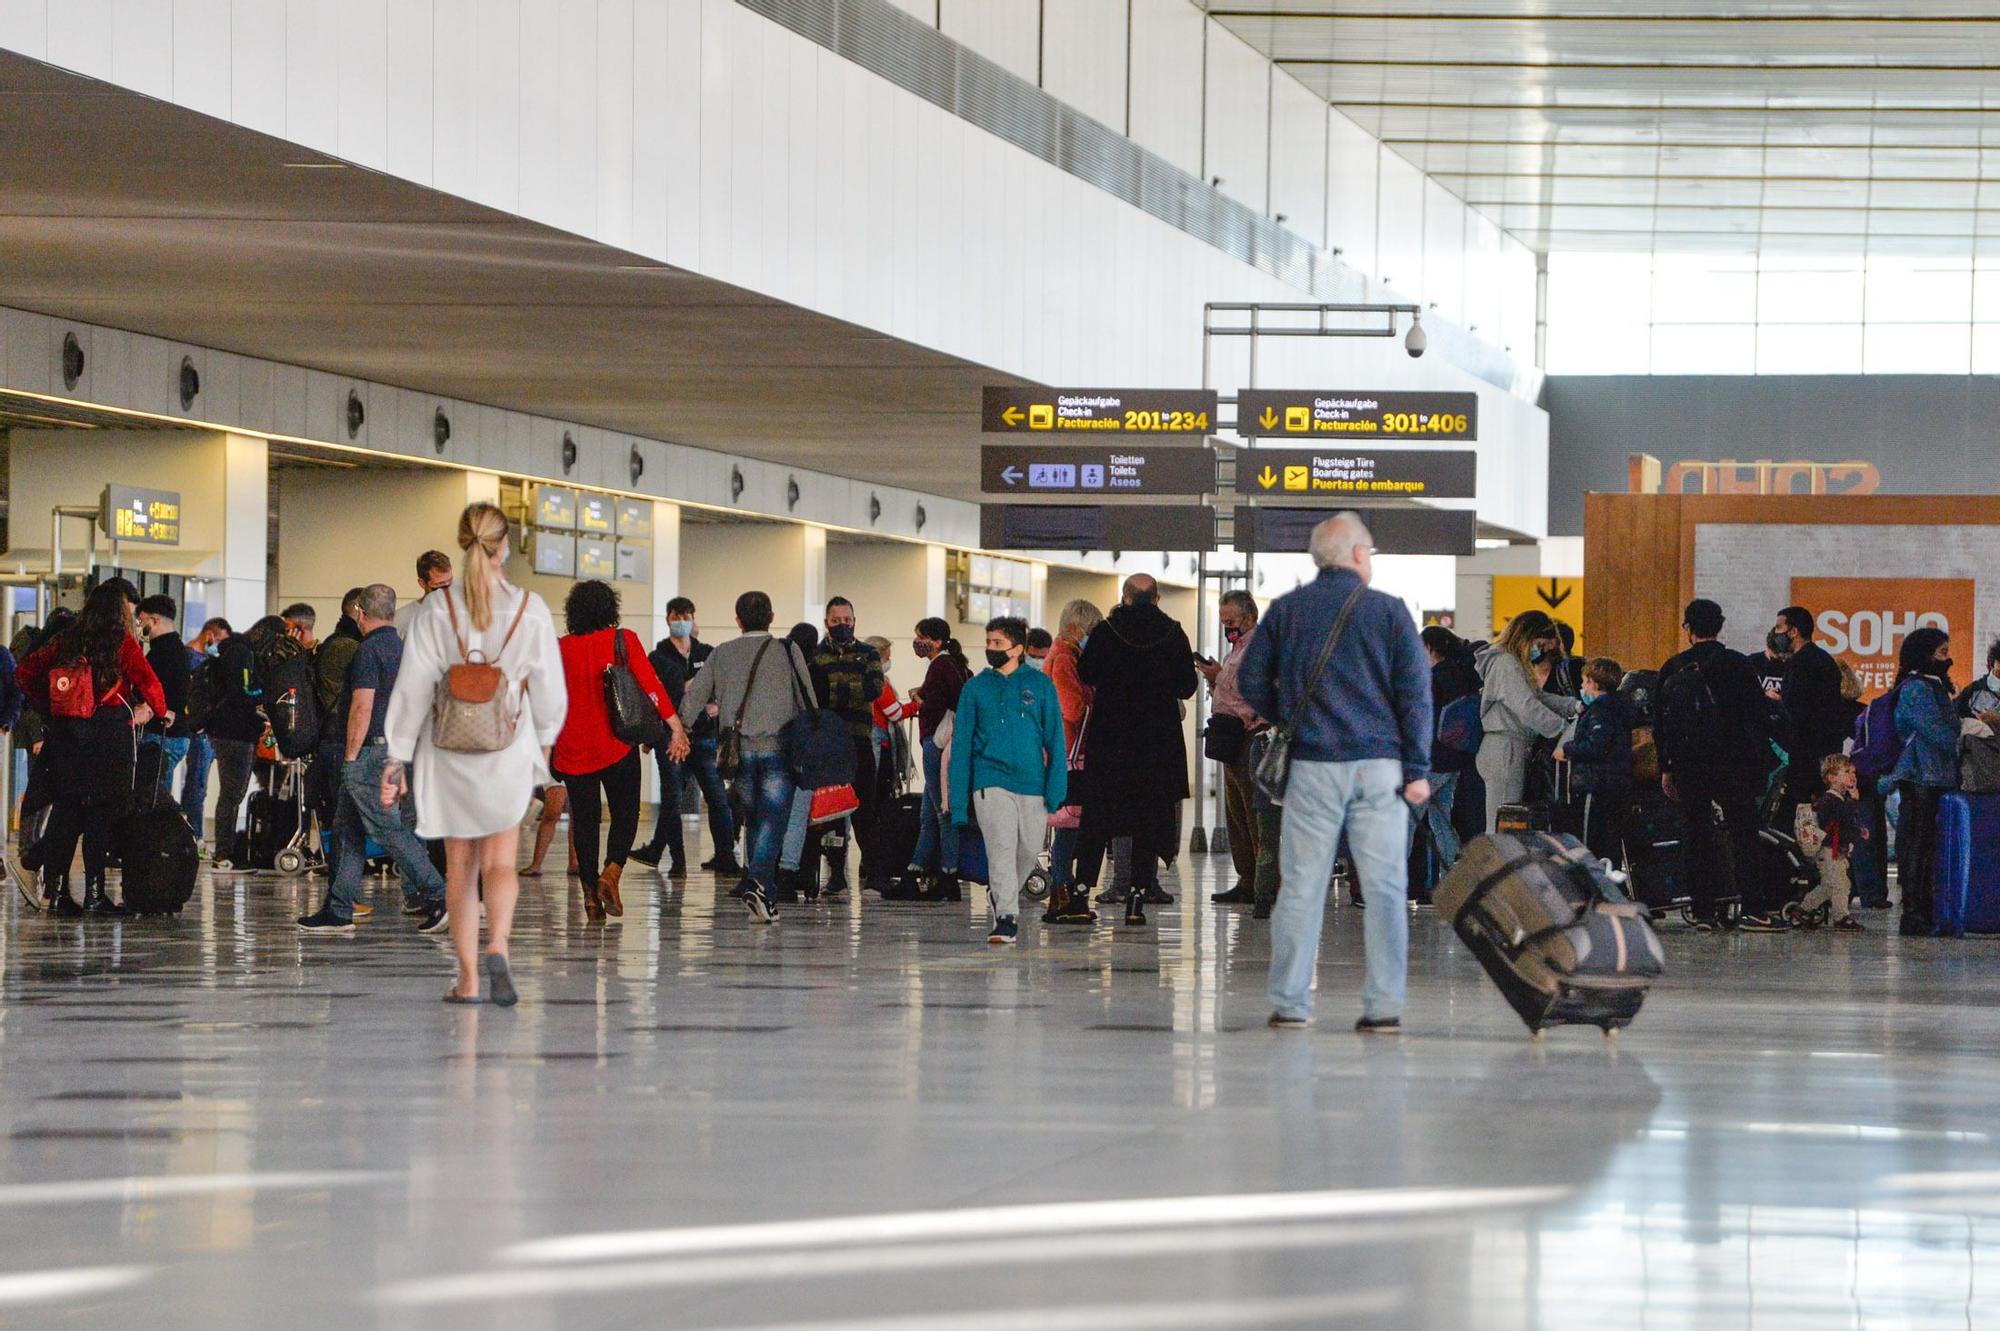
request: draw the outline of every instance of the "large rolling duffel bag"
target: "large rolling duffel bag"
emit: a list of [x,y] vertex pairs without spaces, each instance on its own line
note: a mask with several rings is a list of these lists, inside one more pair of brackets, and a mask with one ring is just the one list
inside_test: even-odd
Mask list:
[[1938,839],[1935,866],[1934,911],[1938,934],[1945,937],[2000,933],[2000,854],[2000,795],[1952,792],[1941,795],[1937,823]]
[[1532,1033],[1563,1024],[1596,1024],[1608,1034],[1632,1022],[1651,984],[1662,972],[1665,958],[1642,905],[1625,900],[1582,844],[1565,835],[1496,833],[1473,841],[1437,889],[1435,903]]

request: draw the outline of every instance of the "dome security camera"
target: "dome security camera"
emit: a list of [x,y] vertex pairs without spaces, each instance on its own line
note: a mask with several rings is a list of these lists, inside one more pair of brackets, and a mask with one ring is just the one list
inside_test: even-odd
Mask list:
[[1405,339],[1405,348],[1408,355],[1413,359],[1422,357],[1427,349],[1428,341],[1427,336],[1421,326],[1420,316],[1413,316],[1412,326]]

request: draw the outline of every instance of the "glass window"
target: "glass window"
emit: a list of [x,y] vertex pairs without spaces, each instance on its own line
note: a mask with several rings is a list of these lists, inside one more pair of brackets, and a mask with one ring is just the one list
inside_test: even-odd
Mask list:
[[1755,256],[1711,254],[1655,255],[1652,309],[1654,323],[1752,323],[1757,319],[1757,272]]
[[1865,331],[1863,373],[1968,374],[1971,366],[1971,326],[1965,323],[1878,323],[1871,321]]
[[1847,257],[1788,255],[1765,255],[1762,261],[1759,276],[1758,317],[1761,322],[1805,323],[1860,323],[1863,318],[1863,265],[1859,256]]
[[1860,374],[1863,368],[1863,325],[1855,322],[1840,324],[1797,324],[1763,323],[1758,326],[1756,372],[1760,374]]
[[1972,287],[1970,263],[1936,256],[1874,256],[1868,258],[1865,318],[1868,323],[1911,322],[1960,323],[1970,320]]
[[1729,324],[1654,324],[1651,348],[1651,374],[1709,374],[1724,375],[1755,373],[1756,326],[1748,322]]
[[1645,254],[1613,253],[1559,253],[1550,255],[1547,295],[1548,341],[1546,370],[1551,373],[1581,374],[1648,373],[1651,299],[1651,257]]

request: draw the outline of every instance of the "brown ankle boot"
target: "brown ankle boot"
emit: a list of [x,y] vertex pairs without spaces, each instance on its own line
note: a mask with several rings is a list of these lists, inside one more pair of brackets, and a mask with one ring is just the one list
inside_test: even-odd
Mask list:
[[606,917],[605,907],[598,890],[587,884],[580,884],[587,921],[591,923],[603,923]]
[[623,863],[612,863],[605,866],[600,873],[598,891],[604,910],[611,916],[622,917],[624,912],[619,890],[619,884],[622,877]]

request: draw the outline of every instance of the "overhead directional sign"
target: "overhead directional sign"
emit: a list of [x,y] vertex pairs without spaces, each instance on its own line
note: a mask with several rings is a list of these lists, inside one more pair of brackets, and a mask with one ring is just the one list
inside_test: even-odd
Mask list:
[[1295,437],[1477,439],[1477,394],[1457,391],[1297,390],[1243,389],[1237,395],[1236,430],[1242,436]]
[[981,506],[981,544],[988,549],[1203,552],[1216,549],[1215,510],[1201,505],[1060,505],[986,504]]
[[[1476,548],[1476,514],[1470,510],[1447,510],[1423,507],[1393,508],[1356,508],[1368,526],[1379,554],[1473,555]],[[1313,528],[1337,510],[1326,508],[1243,507],[1235,509],[1233,547],[1241,553],[1305,553]]]
[[992,433],[1046,433],[1093,432],[1146,435],[1206,434],[1215,427],[1218,396],[1213,390],[988,387],[983,390],[982,431]]
[[181,497],[179,493],[113,484],[106,486],[100,496],[100,522],[107,536],[113,541],[163,545],[179,545],[181,538]]
[[1476,451],[1468,449],[1431,450],[1421,449],[1355,450],[1333,446],[1314,449],[1246,449],[1237,451],[1234,490],[1243,495],[1296,497],[1313,496],[1342,497],[1364,495],[1452,498],[1476,498]]
[[1207,447],[1164,444],[1101,448],[1024,445],[987,445],[982,447],[982,491],[995,494],[1146,494],[1203,495],[1215,492],[1215,457]]
[[1518,575],[1493,576],[1491,598],[1493,631],[1496,638],[1509,620],[1529,609],[1542,611],[1580,631],[1582,624],[1582,579]]

